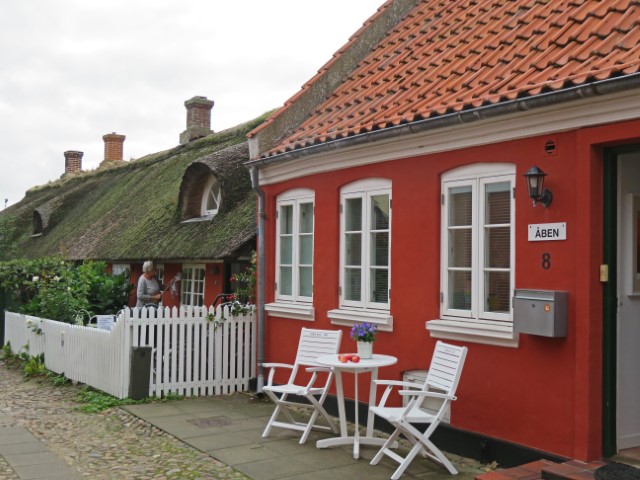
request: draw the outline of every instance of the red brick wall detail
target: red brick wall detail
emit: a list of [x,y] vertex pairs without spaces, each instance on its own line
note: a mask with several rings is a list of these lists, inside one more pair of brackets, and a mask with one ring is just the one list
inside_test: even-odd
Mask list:
[[125,135],[120,135],[115,133],[103,135],[104,145],[104,161],[118,161],[123,160],[123,144],[126,137]]
[[81,171],[82,167],[82,158],[84,153],[80,151],[64,151],[65,161],[65,174]]

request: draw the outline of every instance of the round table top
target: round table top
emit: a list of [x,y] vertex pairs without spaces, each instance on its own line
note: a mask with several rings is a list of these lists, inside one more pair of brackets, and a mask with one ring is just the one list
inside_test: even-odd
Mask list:
[[369,368],[375,368],[387,366],[397,363],[398,359],[393,356],[381,354],[373,354],[372,359],[362,359],[362,357],[358,363],[349,361],[344,363],[339,360],[339,354],[332,354],[319,357],[315,360],[318,364],[339,369],[350,370],[359,370]]

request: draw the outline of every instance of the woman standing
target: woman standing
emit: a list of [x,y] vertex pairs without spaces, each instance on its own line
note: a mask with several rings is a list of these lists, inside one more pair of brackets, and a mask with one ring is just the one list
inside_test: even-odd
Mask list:
[[142,307],[149,304],[158,305],[162,298],[161,288],[156,276],[155,277],[156,271],[153,262],[149,260],[144,262],[142,269],[143,273],[139,279],[137,289],[137,300],[136,307]]

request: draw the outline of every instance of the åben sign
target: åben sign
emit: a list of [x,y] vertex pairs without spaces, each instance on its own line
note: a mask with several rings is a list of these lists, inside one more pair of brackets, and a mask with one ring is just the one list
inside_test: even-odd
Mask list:
[[566,222],[560,223],[534,224],[528,224],[528,241],[543,241],[566,240]]

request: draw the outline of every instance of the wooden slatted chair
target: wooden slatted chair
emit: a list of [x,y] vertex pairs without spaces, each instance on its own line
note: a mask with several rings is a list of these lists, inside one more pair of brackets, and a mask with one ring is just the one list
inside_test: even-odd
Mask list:
[[[276,405],[275,409],[263,433],[262,437],[267,437],[273,427],[286,428],[304,432],[299,443],[304,445],[312,429],[338,433],[338,429],[334,420],[324,409],[323,404],[328,392],[334,374],[330,368],[319,366],[316,362],[317,358],[324,355],[337,354],[340,347],[342,332],[338,330],[322,330],[302,328],[296,358],[293,365],[277,363],[266,363],[262,365],[266,368],[270,368],[267,384],[264,388],[264,392],[273,400]],[[288,408],[293,406],[308,408],[313,410],[308,423],[296,421]],[[273,379],[277,368],[284,368],[292,370],[287,383],[282,385],[273,385]],[[313,374],[305,386],[296,383],[301,368]],[[314,386],[321,372],[325,372],[327,377],[325,382],[319,386]],[[326,420],[328,426],[315,424],[319,414]],[[303,401],[289,400],[289,395],[301,396]],[[276,420],[281,413],[287,421],[280,421]]]
[[[394,426],[395,430],[370,463],[375,466],[385,454],[400,464],[392,476],[391,480],[398,480],[418,453],[441,464],[453,475],[458,473],[446,456],[433,444],[430,438],[444,416],[450,403],[456,399],[455,395],[467,353],[467,348],[455,346],[438,341],[436,345],[425,383],[417,388],[415,383],[378,380],[376,385],[387,385],[379,406],[371,407],[371,411]],[[399,393],[410,400],[402,407],[385,407],[387,400],[394,387],[400,388]],[[400,455],[391,448],[401,434],[414,445],[405,458]],[[423,432],[415,424],[429,424]],[[425,405],[427,399],[437,399],[435,409],[432,401]]]

